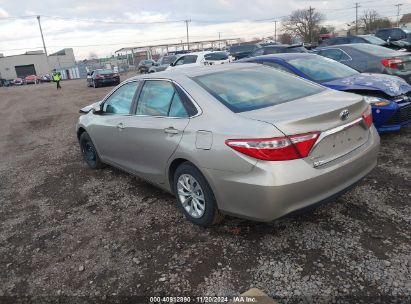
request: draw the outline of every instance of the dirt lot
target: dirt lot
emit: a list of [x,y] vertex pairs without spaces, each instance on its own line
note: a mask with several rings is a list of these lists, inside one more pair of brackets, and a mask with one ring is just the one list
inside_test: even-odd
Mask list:
[[137,178],[109,167],[99,171],[89,170],[80,155],[75,132],[78,109],[103,97],[111,88],[87,88],[84,80],[62,82],[62,91],[56,91],[54,84],[47,84],[5,88],[0,88],[0,295],[66,295],[70,296],[157,295],[235,295],[255,286],[284,302],[320,297],[316,302],[328,302],[330,296],[374,302],[369,295],[403,302],[411,293],[411,127],[400,132],[382,136],[382,146],[378,167],[352,191],[332,203],[307,214],[290,217],[266,224],[228,218],[220,226],[206,229],[194,226],[184,219],[177,209],[173,197]]

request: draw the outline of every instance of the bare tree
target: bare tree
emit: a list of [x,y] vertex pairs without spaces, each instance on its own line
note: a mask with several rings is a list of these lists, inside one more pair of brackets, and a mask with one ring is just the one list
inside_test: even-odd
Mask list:
[[388,18],[384,18],[379,15],[375,10],[365,10],[363,14],[360,18],[360,23],[366,33],[371,33],[375,31],[375,30],[379,28],[390,27],[392,26],[390,21]]
[[292,44],[292,36],[288,33],[284,33],[279,36],[279,41],[284,44]]
[[310,8],[310,10],[297,10],[292,12],[289,16],[284,18],[282,23],[283,31],[293,36],[296,36],[301,39],[305,42],[312,42],[317,40],[319,31],[320,29],[320,25],[324,19],[324,15],[320,13],[316,12]]

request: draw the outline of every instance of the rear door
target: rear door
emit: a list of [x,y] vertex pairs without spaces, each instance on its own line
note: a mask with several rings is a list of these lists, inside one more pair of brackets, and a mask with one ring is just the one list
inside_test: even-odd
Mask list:
[[190,110],[189,102],[183,94],[171,81],[165,80],[145,80],[135,110],[133,110],[134,115],[128,117],[124,124],[123,139],[127,145],[127,153],[124,157],[124,166],[131,171],[147,179],[157,183],[163,183],[165,178],[165,167],[168,160],[176,149],[182,137],[184,131],[189,122]]

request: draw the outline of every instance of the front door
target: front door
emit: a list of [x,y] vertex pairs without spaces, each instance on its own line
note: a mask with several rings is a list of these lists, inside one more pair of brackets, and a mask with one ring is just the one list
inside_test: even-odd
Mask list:
[[104,101],[103,108],[103,113],[95,116],[93,120],[93,124],[88,127],[88,131],[99,154],[103,162],[113,163],[114,164],[123,167],[125,166],[125,160],[127,156],[128,144],[124,136],[124,133],[126,122],[130,116],[130,113],[139,83],[138,81],[132,81],[121,86],[115,91]]
[[189,121],[188,111],[184,105],[179,94],[176,90],[172,82],[165,80],[146,80],[141,90],[134,115],[129,116],[125,121],[123,133],[128,145],[126,161],[125,166],[132,171],[141,176],[156,183],[164,183],[165,179],[165,167],[169,159],[178,146],[184,131]]

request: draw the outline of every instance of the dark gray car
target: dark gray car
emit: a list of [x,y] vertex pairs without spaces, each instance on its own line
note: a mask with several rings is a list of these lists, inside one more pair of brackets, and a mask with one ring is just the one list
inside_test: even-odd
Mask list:
[[163,71],[173,62],[180,56],[177,55],[168,55],[161,57],[154,65],[150,67],[148,73],[151,73]]
[[384,47],[368,44],[357,43],[359,44],[349,44],[319,48],[318,48],[312,52],[335,60],[353,68],[360,72],[379,73],[399,76],[411,84],[411,57],[409,53],[396,51]]

